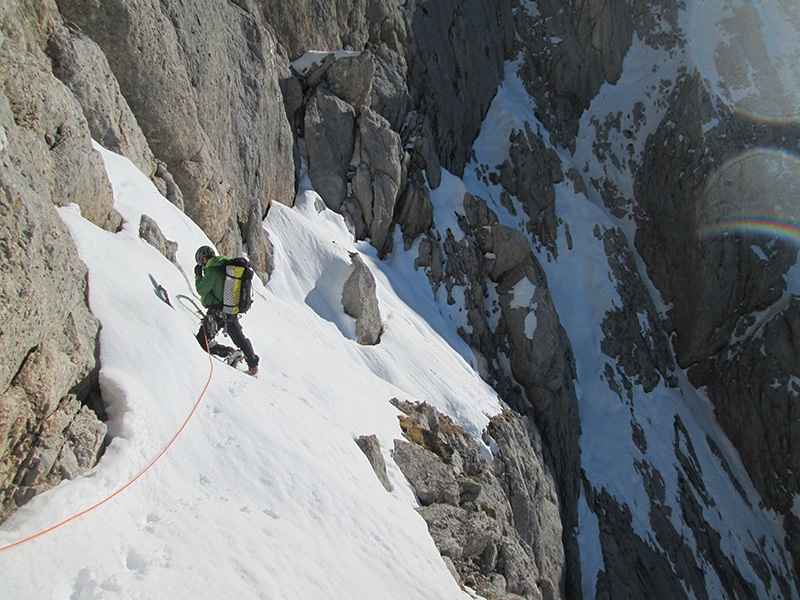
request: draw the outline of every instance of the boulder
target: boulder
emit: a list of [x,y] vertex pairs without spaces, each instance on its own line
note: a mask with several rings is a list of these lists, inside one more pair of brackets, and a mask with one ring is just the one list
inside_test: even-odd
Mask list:
[[335,61],[326,72],[326,78],[330,92],[349,104],[359,112],[363,106],[369,106],[375,67],[373,55],[368,52],[362,52],[355,56],[348,56],[342,57]]
[[375,278],[359,254],[351,252],[350,257],[355,268],[343,285],[342,302],[346,314],[356,319],[356,325],[355,330],[358,343],[364,345],[375,345],[379,343],[383,330],[376,290]]
[[156,221],[143,213],[140,220],[139,237],[147,242],[155,248],[166,258],[172,262],[177,264],[176,257],[178,246],[177,242],[167,240],[161,231]]
[[390,492],[394,489],[387,475],[385,461],[381,452],[380,445],[378,441],[377,436],[373,434],[369,436],[361,436],[356,439],[356,443],[364,453],[379,480],[385,489]]
[[457,505],[459,496],[459,488],[452,468],[443,464],[435,454],[417,445],[400,440],[395,440],[394,446],[393,459],[413,487],[421,505],[425,506],[443,503]]

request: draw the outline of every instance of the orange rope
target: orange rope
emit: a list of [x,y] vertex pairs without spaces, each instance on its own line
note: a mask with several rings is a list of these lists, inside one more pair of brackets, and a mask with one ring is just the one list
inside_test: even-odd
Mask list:
[[[193,408],[179,429],[172,438],[153,460],[128,482],[110,495],[97,503],[39,532],[20,540],[4,546],[0,547],[0,552],[10,549],[42,536],[96,509],[121,493],[144,475],[168,450],[182,432],[197,409],[209,386],[213,375],[214,366],[210,351],[208,351],[210,370],[207,381]],[[208,350],[208,341],[206,338],[206,346]]]

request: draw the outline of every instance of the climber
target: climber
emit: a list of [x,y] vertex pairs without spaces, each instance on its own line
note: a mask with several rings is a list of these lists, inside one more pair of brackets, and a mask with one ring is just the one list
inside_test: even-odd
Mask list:
[[[202,304],[207,310],[196,337],[203,349],[226,360],[228,364],[234,366],[244,358],[248,367],[247,374],[257,377],[259,361],[259,357],[254,353],[251,342],[244,334],[238,320],[238,314],[227,314],[222,310],[225,278],[225,266],[231,259],[223,255],[215,256],[214,250],[208,246],[202,246],[196,251],[195,286],[200,296]],[[215,342],[214,338],[220,329],[224,329],[239,350]]]

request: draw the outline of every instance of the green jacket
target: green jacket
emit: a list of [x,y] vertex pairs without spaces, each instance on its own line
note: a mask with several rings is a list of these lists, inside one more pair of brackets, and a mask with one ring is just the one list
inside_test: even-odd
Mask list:
[[200,296],[202,305],[206,308],[210,308],[223,303],[225,271],[225,263],[230,260],[228,256],[220,255],[209,259],[203,271],[202,277],[195,275],[195,286],[197,291]]

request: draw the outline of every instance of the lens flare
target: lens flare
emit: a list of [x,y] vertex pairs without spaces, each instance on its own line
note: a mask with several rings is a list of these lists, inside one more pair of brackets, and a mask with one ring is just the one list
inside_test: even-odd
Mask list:
[[800,40],[800,3],[775,0],[694,0],[687,15],[690,20],[686,28],[695,65],[709,91],[732,110],[745,114],[754,119],[782,123],[800,120]]
[[765,234],[785,238],[800,246],[800,160],[785,153],[773,150],[758,149],[749,151],[727,162],[709,179],[697,211],[698,232],[702,236],[720,235],[735,231]]

